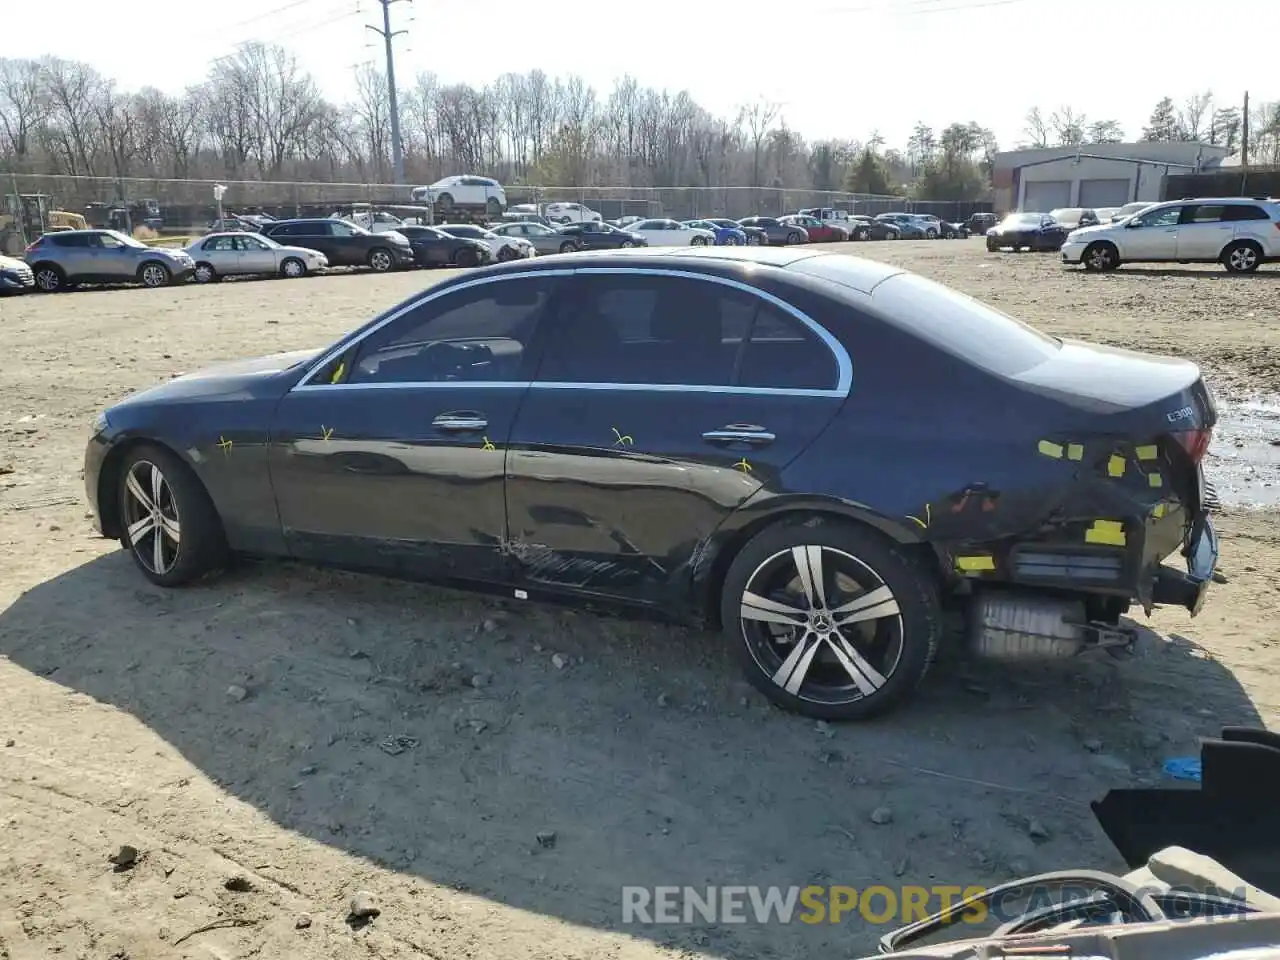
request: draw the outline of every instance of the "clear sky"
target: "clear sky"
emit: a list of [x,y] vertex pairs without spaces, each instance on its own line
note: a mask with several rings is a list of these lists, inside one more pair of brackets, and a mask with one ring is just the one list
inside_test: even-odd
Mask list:
[[[863,138],[877,129],[890,145],[902,146],[917,119],[940,128],[954,120],[974,120],[995,130],[1002,147],[1023,139],[1023,115],[1035,104],[1047,114],[1064,103],[1094,119],[1117,119],[1135,139],[1155,102],[1166,93],[1178,101],[1210,88],[1219,102],[1239,103],[1246,88],[1255,102],[1280,99],[1280,80],[1268,45],[1280,36],[1280,0],[1250,4],[1240,26],[1226,26],[1203,0],[602,0],[488,0],[476,4],[414,0],[392,4],[393,27],[409,31],[397,40],[397,72],[404,80],[429,69],[447,82],[487,83],[502,72],[540,68],[551,74],[579,73],[603,95],[618,75],[629,73],[643,83],[673,91],[685,88],[706,108],[731,117],[739,104],[763,97],[780,104],[787,124],[809,138]],[[218,0],[211,4],[53,0],[3,0],[0,56],[36,57],[52,53],[86,61],[129,88],[151,85],[173,91],[203,79],[210,61],[249,39],[288,46],[317,78],[328,96],[340,102],[350,94],[355,66],[382,57],[381,40],[363,25],[382,16],[377,0]],[[1240,35],[1270,38],[1255,56],[1230,57],[1222,41]],[[1198,42],[1198,22],[1215,40]]]

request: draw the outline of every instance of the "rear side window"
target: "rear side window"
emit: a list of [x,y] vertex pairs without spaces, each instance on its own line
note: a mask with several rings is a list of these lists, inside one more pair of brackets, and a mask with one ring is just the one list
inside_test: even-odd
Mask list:
[[1224,220],[1231,222],[1267,220],[1272,219],[1262,208],[1251,205],[1239,204],[1226,206]]
[[45,236],[54,246],[65,248],[87,248],[89,245],[89,234],[50,234]]
[[1216,223],[1228,219],[1227,213],[1230,209],[1221,204],[1199,204],[1185,207],[1180,223],[1187,224]]
[[1061,341],[977,300],[942,285],[913,274],[896,274],[875,287],[872,302],[888,320],[908,332],[947,352],[999,376],[1013,377],[1053,358],[1061,349]]
[[717,283],[679,276],[586,276],[575,281],[575,295],[561,315],[554,341],[538,375],[541,381],[585,383],[592,382],[644,385],[730,386],[783,389],[835,389],[839,381],[838,363],[828,347],[805,325],[758,296]]

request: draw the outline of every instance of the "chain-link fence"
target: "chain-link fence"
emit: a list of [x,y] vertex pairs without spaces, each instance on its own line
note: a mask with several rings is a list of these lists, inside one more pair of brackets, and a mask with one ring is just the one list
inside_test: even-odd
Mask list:
[[[894,211],[929,213],[948,219],[963,219],[973,212],[991,210],[990,203],[910,200],[904,197],[773,187],[571,187],[507,185],[508,204],[568,201],[582,203],[610,220],[629,215],[683,219],[717,217],[776,216],[806,208],[829,207],[870,215]],[[46,194],[50,208],[84,215],[91,225],[109,225],[112,210],[128,209],[135,221],[160,219],[164,232],[186,233],[205,229],[218,214],[213,190],[219,181],[0,174],[0,193]],[[227,189],[222,200],[225,213],[265,213],[278,217],[325,216],[351,204],[410,205],[410,186],[362,183],[260,181],[220,181]]]

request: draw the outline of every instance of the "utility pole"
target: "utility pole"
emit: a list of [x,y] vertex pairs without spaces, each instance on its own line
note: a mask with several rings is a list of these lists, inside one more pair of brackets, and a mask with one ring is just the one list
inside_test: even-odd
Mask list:
[[399,121],[398,98],[395,75],[393,42],[395,37],[408,32],[404,30],[393,31],[391,27],[390,10],[392,4],[403,0],[376,0],[382,7],[382,28],[367,23],[365,27],[380,35],[384,40],[386,64],[386,80],[389,96],[390,120],[394,176],[394,183],[404,184],[404,163]]
[[1249,160],[1250,121],[1249,112],[1249,94],[1247,90],[1244,94],[1243,107],[1241,118],[1241,167],[1247,167]]

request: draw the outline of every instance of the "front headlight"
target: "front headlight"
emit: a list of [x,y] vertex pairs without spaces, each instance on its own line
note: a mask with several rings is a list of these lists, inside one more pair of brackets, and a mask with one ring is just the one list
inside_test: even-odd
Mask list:
[[110,426],[106,411],[101,411],[94,419],[91,428],[94,436],[100,434],[106,431]]

